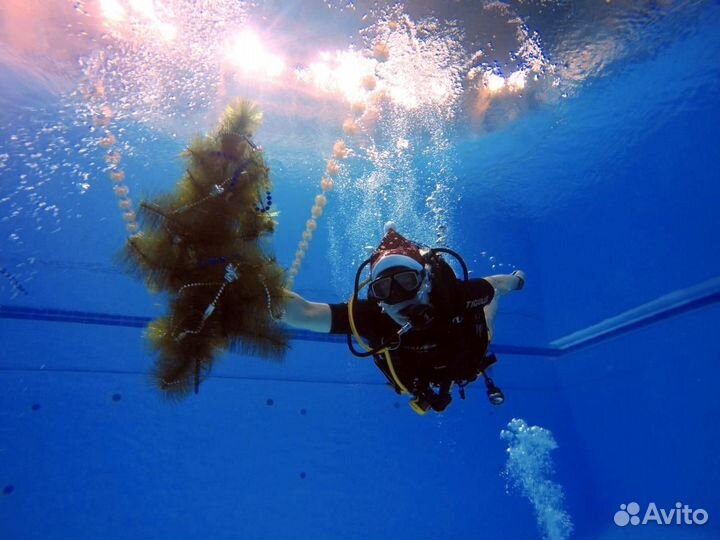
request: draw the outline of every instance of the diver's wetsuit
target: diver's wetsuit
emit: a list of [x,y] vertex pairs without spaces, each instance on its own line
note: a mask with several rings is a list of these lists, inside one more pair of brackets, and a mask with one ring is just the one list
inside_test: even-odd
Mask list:
[[[433,283],[430,301],[435,310],[433,321],[427,329],[413,329],[402,336],[399,347],[391,351],[393,366],[401,382],[413,393],[424,391],[428,384],[442,384],[456,380],[475,380],[486,353],[489,342],[487,326],[483,308],[492,301],[494,294],[493,286],[485,279],[472,279],[465,282],[454,278],[454,282],[445,284]],[[395,341],[399,325],[381,310],[376,302],[360,299],[354,307],[354,319],[358,333],[366,339],[373,348]],[[330,332],[334,334],[347,334],[351,332],[347,304],[330,304],[332,319]],[[388,376],[387,363],[382,356],[375,355],[376,364]]]

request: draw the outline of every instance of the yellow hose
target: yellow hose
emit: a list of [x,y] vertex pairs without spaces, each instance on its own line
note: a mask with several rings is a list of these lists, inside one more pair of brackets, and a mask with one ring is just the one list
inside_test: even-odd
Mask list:
[[[383,354],[388,366],[392,379],[400,390],[402,394],[410,394],[406,387],[402,384],[395,371],[392,361],[389,348],[387,347],[376,352],[379,354]],[[350,297],[348,304],[348,313],[351,330],[356,340],[366,351],[370,351],[371,347],[365,342],[359,334],[356,327],[353,314],[354,295]],[[371,279],[368,279],[360,285],[359,290],[369,283]]]

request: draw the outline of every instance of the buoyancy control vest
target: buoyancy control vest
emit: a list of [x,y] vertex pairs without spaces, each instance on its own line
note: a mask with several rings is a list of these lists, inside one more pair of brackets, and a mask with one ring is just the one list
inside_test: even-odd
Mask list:
[[[430,271],[432,287],[430,295],[431,323],[406,334],[399,332],[373,340],[367,346],[359,337],[352,321],[352,307],[360,288],[359,276],[367,261],[361,265],[356,276],[354,293],[348,306],[353,334],[368,352],[359,353],[353,348],[350,334],[347,339],[351,351],[358,356],[372,356],[377,366],[397,393],[412,395],[411,408],[422,415],[429,410],[442,411],[452,402],[451,389],[454,384],[458,386],[460,398],[465,399],[464,387],[475,381],[480,375],[484,375],[489,398],[493,404],[500,404],[505,398],[485,372],[496,360],[494,355],[486,355],[489,342],[483,308],[471,305],[466,296],[468,277],[467,267],[461,257],[453,251],[445,248],[435,248],[427,251],[422,257]],[[459,279],[442,254],[449,254],[457,259],[463,271],[463,280]]]

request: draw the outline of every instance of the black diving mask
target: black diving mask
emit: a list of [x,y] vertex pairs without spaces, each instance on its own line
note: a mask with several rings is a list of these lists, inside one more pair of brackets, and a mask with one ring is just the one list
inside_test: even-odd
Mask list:
[[373,299],[391,305],[406,301],[414,297],[420,288],[423,282],[424,272],[408,269],[390,271],[381,275],[369,284],[370,291]]

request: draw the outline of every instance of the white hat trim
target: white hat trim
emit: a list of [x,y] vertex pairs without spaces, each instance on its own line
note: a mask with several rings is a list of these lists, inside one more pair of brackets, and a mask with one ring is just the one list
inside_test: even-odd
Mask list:
[[394,267],[406,267],[419,272],[423,270],[423,265],[416,260],[408,256],[400,254],[390,254],[382,257],[374,264],[371,270],[372,279],[376,279],[379,274],[388,269]]

